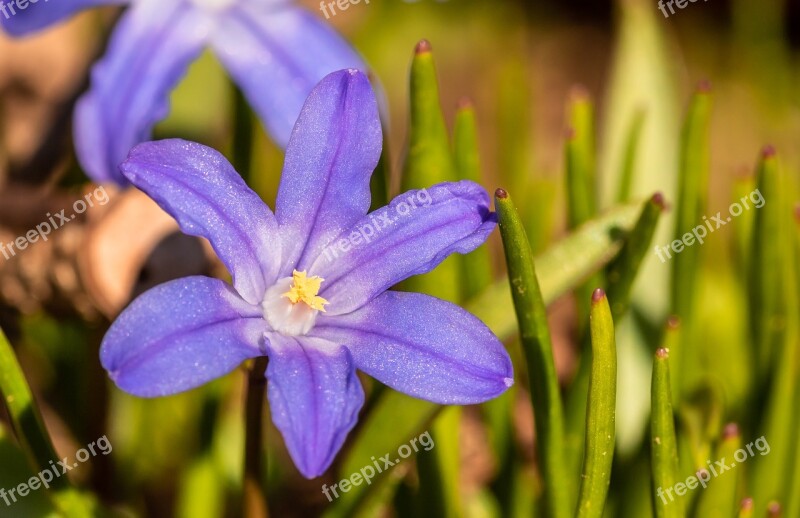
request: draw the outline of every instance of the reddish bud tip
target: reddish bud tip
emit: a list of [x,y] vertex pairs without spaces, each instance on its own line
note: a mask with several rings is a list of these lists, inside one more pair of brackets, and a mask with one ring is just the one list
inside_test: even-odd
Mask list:
[[470,109],[473,107],[473,103],[471,99],[465,96],[460,98],[457,104],[457,108],[462,110],[466,109]]
[[769,518],[770,517],[779,517],[781,514],[782,509],[781,508],[780,504],[777,502],[773,501],[768,504],[768,505],[767,509]]
[[775,147],[772,145],[766,145],[762,150],[762,158],[766,159],[774,157],[777,153]]
[[652,196],[651,201],[664,211],[667,208],[666,201],[662,192],[657,192]]
[[729,423],[724,427],[722,435],[723,439],[730,439],[735,438],[739,436],[739,429],[737,424],[732,422],[733,423]]
[[700,93],[707,94],[711,92],[712,88],[711,82],[707,79],[703,79],[698,83],[697,88],[697,92]]
[[800,220],[800,203],[797,203],[794,207],[794,215],[796,219]]
[[508,198],[508,194],[507,191],[501,188],[497,188],[495,192],[495,197],[499,199],[504,199]]
[[656,352],[656,357],[660,359],[667,359],[669,356],[669,349],[667,348],[658,348]]
[[747,497],[742,500],[740,504],[740,509],[745,510],[752,510],[754,506],[754,503],[752,498],[751,497]]
[[565,129],[564,134],[566,140],[572,140],[576,137],[576,133],[574,128],[570,127],[569,127]]
[[590,94],[588,90],[584,85],[580,84],[576,84],[571,87],[569,95],[572,101],[585,101],[590,99]]
[[606,294],[603,289],[599,288],[598,288],[593,291],[592,296],[592,301],[593,303],[597,303],[604,299],[606,296]]
[[676,315],[671,315],[667,320],[667,325],[668,329],[672,330],[676,330],[679,329],[681,322],[680,318]]
[[417,55],[430,52],[432,51],[432,47],[429,41],[425,39],[421,39],[417,44],[415,48],[415,52]]

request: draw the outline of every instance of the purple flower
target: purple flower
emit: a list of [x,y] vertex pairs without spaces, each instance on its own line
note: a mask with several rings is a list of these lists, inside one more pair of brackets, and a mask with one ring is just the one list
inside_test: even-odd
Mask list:
[[[487,193],[473,182],[442,183],[426,189],[425,200],[430,200],[402,218],[399,206],[421,196],[412,190],[371,214],[369,180],[381,152],[382,136],[375,96],[366,77],[356,70],[345,70],[328,75],[311,93],[302,110],[289,142],[275,214],[249,189],[229,163],[215,150],[179,139],[139,144],[120,168],[127,178],[176,218],[184,232],[207,238],[232,275],[233,286],[213,278],[191,277],[162,284],[139,297],[115,320],[101,346],[101,362],[119,388],[142,397],[164,396],[196,387],[235,369],[245,359],[268,355],[268,396],[274,420],[298,469],[309,479],[325,472],[354,424],[365,397],[355,369],[365,372],[398,391],[443,404],[469,404],[485,401],[505,391],[513,383],[512,364],[502,344],[483,323],[460,307],[426,295],[386,290],[409,276],[430,271],[452,252],[467,253],[482,244],[496,225]],[[348,253],[325,257],[324,249],[344,238]],[[368,240],[358,230],[385,222]]]
[[97,182],[113,181],[122,184],[127,182],[117,169],[134,145],[149,139],[153,126],[168,114],[168,95],[205,47],[210,47],[239,85],[270,134],[283,147],[287,143],[294,123],[309,92],[326,74],[345,68],[366,69],[361,59],[338,34],[316,17],[284,0],[40,0],[36,2],[24,2],[25,9],[18,9],[19,2],[3,2],[0,21],[8,33],[17,36],[28,34],[59,21],[82,9],[109,4],[131,4],[112,35],[105,57],[93,67],[91,88],[78,103],[74,123],[77,155],[85,171]]

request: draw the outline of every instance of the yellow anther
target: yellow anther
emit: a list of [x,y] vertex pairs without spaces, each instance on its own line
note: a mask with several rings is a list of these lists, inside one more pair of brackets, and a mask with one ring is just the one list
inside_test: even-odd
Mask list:
[[324,279],[317,276],[307,277],[306,272],[294,270],[293,275],[292,283],[289,290],[281,296],[288,298],[294,305],[302,301],[311,308],[320,311],[325,312],[324,305],[329,304],[327,300],[317,295],[320,289],[321,284]]

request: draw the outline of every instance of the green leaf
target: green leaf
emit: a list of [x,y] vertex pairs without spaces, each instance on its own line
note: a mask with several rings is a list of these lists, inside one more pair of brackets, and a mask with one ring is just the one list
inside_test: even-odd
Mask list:
[[593,293],[590,320],[590,329],[592,348],[592,365],[588,397],[585,452],[576,518],[602,518],[610,482],[615,439],[616,387],[617,363],[613,321],[609,304],[604,292],[598,289]]
[[412,63],[410,77],[410,127],[408,155],[405,162],[401,184],[401,191],[425,187],[445,181],[455,181],[457,177],[451,151],[447,129],[441,109],[436,71],[431,47],[429,41],[421,40],[416,47]]
[[569,126],[565,149],[569,228],[576,228],[596,215],[597,209],[595,175],[594,116],[594,107],[586,91],[581,88],[575,88],[572,93],[568,108],[568,116]]
[[[41,414],[13,350],[4,333],[0,329],[0,391],[6,406],[16,437],[27,457],[34,474],[50,469],[50,464],[61,458],[56,452],[42,419]],[[91,497],[75,490],[67,477],[57,477],[50,482],[50,494],[57,507],[67,518],[76,517],[82,518],[98,512]]]
[[[404,444],[423,430],[443,407],[436,404],[411,397],[393,390],[388,389],[383,391],[363,422],[355,438],[338,471],[341,476],[346,477],[358,472],[364,467],[373,465],[373,457],[377,458],[388,453],[394,453],[400,445]],[[396,466],[377,475],[369,485],[362,484],[354,487],[347,493],[340,493],[340,497],[324,516],[328,517],[347,517],[362,516],[357,512],[368,503],[368,496],[386,484],[396,483],[404,472]]]
[[418,509],[415,516],[437,518],[456,518],[463,515],[463,504],[461,500],[460,487],[461,464],[460,459],[460,429],[462,408],[456,405],[443,408],[434,421],[429,431],[436,447],[416,457],[419,476]]
[[[469,101],[462,100],[456,115],[454,127],[454,153],[456,168],[459,179],[472,181],[477,183],[481,183],[481,175],[477,136],[477,127],[474,109]],[[489,285],[492,281],[491,253],[488,247],[482,246],[462,257],[462,285],[463,297],[467,299],[477,295]]]
[[[707,470],[703,469],[702,476],[710,478],[699,497],[694,515],[705,518],[728,518],[737,513],[737,493],[741,469],[731,469],[712,478]],[[730,423],[725,427],[723,435],[715,453],[715,459],[733,459],[735,453],[741,446],[741,440],[737,424]]]
[[670,385],[669,350],[665,348],[659,348],[654,357],[651,390],[651,442],[653,497],[653,502],[656,518],[679,518],[685,516],[684,506],[685,502],[681,497],[674,497],[670,490],[680,481],[678,469],[678,453],[672,406],[672,397]]
[[625,145],[619,182],[617,198],[617,203],[625,203],[629,202],[633,188],[634,175],[636,171],[638,152],[642,135],[645,118],[645,110],[639,108],[633,115],[629,130],[625,139]]
[[644,260],[650,250],[650,246],[661,215],[665,208],[665,203],[663,197],[660,193],[655,193],[645,204],[633,229],[627,237],[623,248],[619,254],[611,263],[606,270],[607,294],[611,305],[613,318],[618,321],[627,311],[633,284]]
[[[422,189],[441,182],[455,181],[458,179],[452,155],[446,124],[441,110],[438,85],[432,51],[429,41],[421,40],[416,47],[412,63],[410,77],[410,123],[409,146],[401,180],[401,190]],[[429,273],[413,277],[402,283],[402,289],[409,291],[422,292],[456,303],[461,299],[460,281],[461,275],[461,258],[455,255],[449,257]]]
[[749,292],[751,331],[755,355],[759,383],[764,383],[779,350],[786,320],[785,293],[785,273],[779,265],[783,264],[787,241],[777,236],[785,236],[784,222],[788,219],[789,213],[784,211],[783,194],[784,186],[781,178],[775,150],[767,147],[763,152],[759,163],[757,179],[757,188],[766,203],[756,211],[750,251]]
[[[706,211],[710,170],[709,141],[709,130],[712,100],[709,85],[701,84],[692,98],[682,131],[674,239],[682,239],[684,235],[691,235],[692,228],[705,226],[704,216]],[[702,247],[698,242],[692,246],[686,246],[680,253],[675,252],[671,259],[672,273],[671,300],[672,307],[671,313],[680,317],[683,323],[684,337],[691,343],[694,338],[695,302]],[[683,373],[694,360],[693,349],[686,348],[675,352],[672,363]],[[680,396],[687,388],[679,376],[673,390]]]
[[544,507],[546,514],[557,518],[571,516],[572,500],[569,493],[569,476],[564,458],[564,423],[560,392],[554,361],[546,309],[537,278],[532,253],[520,218],[509,195],[504,191],[499,189],[494,197],[505,253],[511,291],[527,365],[536,432],[538,459],[544,486]]

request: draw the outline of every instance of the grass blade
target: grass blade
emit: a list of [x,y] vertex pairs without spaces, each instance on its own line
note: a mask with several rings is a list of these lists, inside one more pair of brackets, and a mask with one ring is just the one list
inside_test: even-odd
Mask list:
[[592,366],[588,397],[586,439],[583,469],[576,518],[602,518],[610,480],[615,438],[616,388],[617,363],[613,321],[609,304],[604,292],[599,289],[593,293],[590,320],[590,330],[592,346]]
[[685,516],[683,499],[679,497],[673,501],[671,490],[679,480],[678,450],[675,431],[670,382],[669,349],[661,348],[656,351],[654,359],[651,388],[651,444],[653,496],[654,513],[657,518],[680,518]]
[[[691,101],[682,131],[674,239],[678,240],[698,225],[704,225],[703,217],[706,211],[710,170],[709,141],[709,131],[712,99],[709,85],[704,83],[699,86]],[[693,339],[694,303],[700,267],[701,246],[687,246],[672,258],[671,313],[680,317],[683,323],[684,339],[691,344]],[[684,372],[694,357],[691,353],[694,349],[684,348],[673,355],[673,364],[677,367],[679,372]],[[679,397],[686,391],[681,377],[677,377],[673,389]]]
[[563,413],[545,305],[538,282],[533,258],[521,220],[508,193],[499,188],[494,198],[506,257],[510,286],[528,370],[531,399],[534,411],[539,463],[544,485],[543,492],[544,509],[547,515],[557,518],[570,516],[571,498],[568,492],[568,474],[564,460],[564,434]]
[[[695,509],[694,515],[706,518],[726,518],[736,515],[736,497],[739,481],[739,474],[740,470],[734,469],[721,474],[709,482],[707,486],[699,496],[698,504]],[[725,428],[715,455],[715,459],[733,459],[735,453],[741,446],[741,439],[737,424],[729,423]]]

